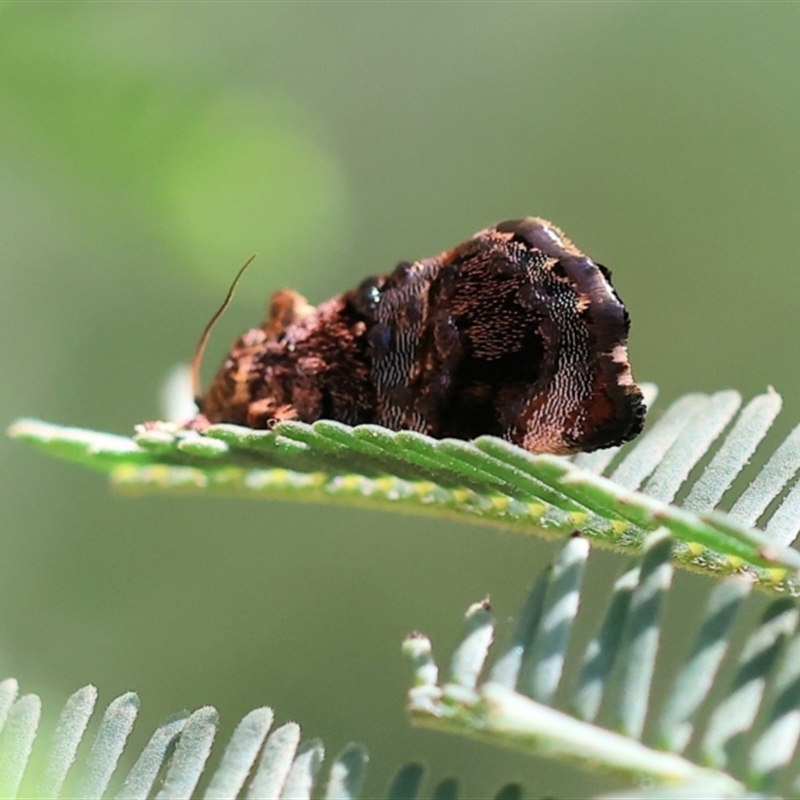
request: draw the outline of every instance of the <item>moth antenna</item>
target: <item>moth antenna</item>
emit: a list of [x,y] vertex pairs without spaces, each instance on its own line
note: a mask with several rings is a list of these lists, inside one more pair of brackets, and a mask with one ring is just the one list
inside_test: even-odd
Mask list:
[[243,274],[256,258],[254,253],[238,271],[229,288],[225,299],[207,324],[197,344],[191,363],[191,371],[192,391],[194,398],[198,405],[201,397],[200,378],[200,370],[204,353],[212,331],[216,323],[232,301],[236,288]]

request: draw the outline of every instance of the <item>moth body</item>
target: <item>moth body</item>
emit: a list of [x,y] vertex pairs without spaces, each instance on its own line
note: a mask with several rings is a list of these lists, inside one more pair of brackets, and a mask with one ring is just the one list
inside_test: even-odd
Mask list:
[[487,228],[460,245],[433,258],[398,265],[390,274],[365,280],[361,285],[314,308],[291,289],[274,294],[266,323],[245,333],[235,344],[208,391],[197,400],[203,420],[266,428],[283,419],[334,419],[350,425],[373,423],[392,429],[410,429],[436,437],[470,439],[485,434],[496,435],[534,452],[566,454],[621,444],[640,433],[646,413],[641,393],[633,379],[627,354],[628,314],[610,282],[610,272],[583,254],[551,222],[530,217]]

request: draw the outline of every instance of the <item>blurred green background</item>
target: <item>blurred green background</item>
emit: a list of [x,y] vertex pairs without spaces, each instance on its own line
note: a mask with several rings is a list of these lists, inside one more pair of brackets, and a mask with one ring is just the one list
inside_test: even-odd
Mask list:
[[[797,327],[800,178],[800,4],[463,3],[142,3],[5,3],[0,12],[0,423],[22,415],[125,433],[136,422],[159,417],[158,389],[169,368],[186,359],[238,266],[254,251],[260,254],[214,337],[206,363],[206,381],[235,336],[261,320],[269,292],[289,284],[317,303],[398,261],[434,255],[495,221],[530,214],[551,218],[591,255],[610,267],[633,318],[630,350],[637,378],[658,382],[666,401],[688,390],[740,389],[747,397],[773,383],[786,399],[781,431],[800,419],[800,379],[793,350]],[[43,694],[50,715],[76,687],[94,681],[105,701],[128,688],[140,691],[143,707],[137,741],[173,710],[209,703],[220,708],[224,736],[248,709],[267,702],[336,751],[352,738],[366,742],[372,755],[367,796],[382,793],[394,769],[409,758],[428,762],[432,780],[459,774],[470,797],[481,797],[511,778],[527,781],[532,795],[582,796],[612,784],[543,762],[409,727],[402,708],[409,672],[398,651],[402,636],[416,628],[431,634],[442,659],[457,640],[463,610],[489,592],[505,633],[532,579],[554,546],[513,533],[337,508],[191,498],[113,496],[103,479],[1,439],[0,444],[0,672]],[[619,558],[605,554],[590,569],[588,596],[602,602]],[[669,614],[690,614],[709,582],[681,574],[685,589]],[[685,645],[680,627],[665,649]]]

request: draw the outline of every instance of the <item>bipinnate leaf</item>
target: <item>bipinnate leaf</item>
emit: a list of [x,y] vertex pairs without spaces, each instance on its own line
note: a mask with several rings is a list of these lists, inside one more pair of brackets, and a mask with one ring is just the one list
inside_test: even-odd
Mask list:
[[[409,431],[393,432],[371,424],[353,428],[327,419],[312,424],[281,422],[270,432],[223,424],[211,426],[204,435],[168,422],[140,426],[134,438],[56,426],[33,420],[19,420],[8,433],[56,455],[108,472],[116,486],[131,491],[189,491],[337,503],[453,518],[550,536],[578,530],[594,544],[634,553],[647,533],[664,527],[675,539],[674,562],[719,576],[747,568],[764,589],[799,594],[800,555],[789,546],[800,531],[800,483],[791,486],[800,469],[800,425],[777,449],[738,499],[728,491],[754,454],[779,412],[781,398],[771,389],[739,410],[741,398],[735,391],[688,395],[674,402],[661,416],[650,410],[651,427],[636,441],[621,448],[566,459],[548,455],[533,455],[500,439],[484,436],[473,441],[437,440]],[[645,393],[653,403],[656,389],[645,385]]]
[[[567,630],[554,637],[546,621],[555,608],[567,629],[581,606],[566,599],[579,590],[578,578],[563,580],[576,556],[575,539],[570,539],[535,583],[510,643],[490,666],[464,674],[452,668],[445,684],[429,678],[438,674],[431,643],[419,632],[406,642],[405,652],[411,656],[415,679],[407,699],[414,723],[544,756],[649,782],[650,788],[624,789],[608,797],[753,797],[759,791],[787,790],[795,779],[797,746],[800,741],[800,636],[796,600],[786,597],[773,601],[738,652],[731,643],[732,625],[753,581],[743,577],[729,578],[715,587],[700,618],[694,646],[675,671],[672,691],[662,709],[653,706],[651,682],[658,665],[662,606],[669,601],[671,586],[670,549],[675,542],[662,530],[647,537],[639,562],[626,569],[615,584],[604,619],[594,619],[596,630],[584,651],[573,656],[582,669],[570,669],[568,660],[553,671],[553,655],[566,653]],[[726,692],[711,694],[725,662],[737,664]],[[493,631],[484,631],[478,665],[490,661]],[[469,644],[474,631],[470,630],[456,650],[457,658]],[[574,675],[572,686],[548,676]],[[484,625],[494,627],[494,618],[486,618]]]

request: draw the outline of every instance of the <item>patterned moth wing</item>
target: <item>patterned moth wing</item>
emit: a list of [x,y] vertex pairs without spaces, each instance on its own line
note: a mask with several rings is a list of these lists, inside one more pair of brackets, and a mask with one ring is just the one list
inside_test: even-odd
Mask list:
[[497,435],[533,452],[565,454],[622,444],[640,433],[646,412],[641,393],[633,379],[627,353],[628,313],[610,283],[610,273],[578,250],[555,225],[535,217],[489,227],[455,248],[436,257],[399,265],[390,275],[367,279],[356,289],[313,308],[299,295],[286,289],[273,296],[268,321],[239,338],[208,392],[198,399],[203,422],[230,422],[263,428],[287,417],[309,422],[325,417],[349,424],[376,423],[392,429],[410,429],[434,436],[470,439],[483,434]]

